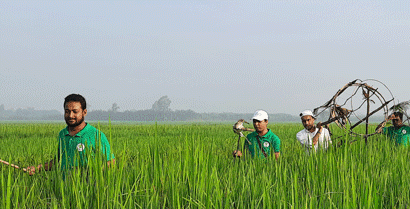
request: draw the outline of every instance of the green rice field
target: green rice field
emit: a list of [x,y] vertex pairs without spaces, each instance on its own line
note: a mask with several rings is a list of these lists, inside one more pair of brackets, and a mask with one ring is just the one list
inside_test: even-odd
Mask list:
[[[236,147],[237,137],[232,130],[232,124],[205,123],[177,124],[126,124],[90,123],[105,133],[110,141],[112,151],[116,157],[115,168],[104,169],[98,159],[90,164],[89,169],[72,170],[63,181],[61,170],[55,169],[30,176],[22,171],[0,164],[0,208],[410,208],[410,153],[408,148],[395,146],[382,135],[371,136],[366,146],[364,139],[349,136],[335,126],[331,126],[333,137],[342,136],[332,142],[334,146],[341,140],[358,140],[353,143],[344,143],[341,147],[333,146],[328,151],[308,155],[296,139],[295,134],[304,127],[300,124],[269,124],[268,126],[281,140],[281,156],[279,162],[272,158],[268,160],[246,159],[234,160],[231,153]],[[59,131],[65,127],[65,123],[0,123],[0,159],[25,167],[47,162],[57,154],[57,136]],[[364,126],[358,128],[364,132]],[[375,124],[369,127],[374,130]]]

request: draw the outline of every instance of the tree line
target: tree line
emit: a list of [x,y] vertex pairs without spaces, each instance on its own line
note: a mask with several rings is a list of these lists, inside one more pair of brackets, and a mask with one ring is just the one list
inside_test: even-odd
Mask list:
[[[89,111],[86,119],[93,121],[143,121],[141,122],[150,121],[235,121],[242,118],[249,121],[252,117],[253,113],[198,113],[192,110],[171,110],[170,106],[171,100],[166,96],[162,96],[159,100],[155,101],[151,108],[146,110],[126,110],[121,112],[117,103],[113,103],[112,107],[108,110],[99,110]],[[33,108],[27,108],[25,109],[19,108],[15,110],[6,110],[3,104],[0,107],[0,120],[63,120],[63,114],[56,110],[36,110]],[[300,117],[283,113],[278,114],[270,114],[270,122],[300,122]],[[318,121],[325,121],[326,117],[320,117]],[[384,119],[381,116],[380,120],[377,118],[375,122],[380,121]]]

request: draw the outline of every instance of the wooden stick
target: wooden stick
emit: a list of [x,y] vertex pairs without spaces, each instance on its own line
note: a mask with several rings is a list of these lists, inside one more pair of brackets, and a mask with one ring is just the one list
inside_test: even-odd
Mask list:
[[336,117],[334,117],[332,118],[327,121],[323,122],[320,123],[322,124],[320,125],[325,126],[343,117],[344,117],[344,115],[340,115]]
[[237,156],[238,158],[237,154],[240,148],[240,143],[241,135],[238,136],[237,149],[235,151],[236,153],[235,154],[234,161],[235,163]]
[[21,168],[18,166],[10,163],[6,161],[0,159],[0,162],[6,165],[8,165],[14,168],[24,170],[22,171],[27,172],[27,169],[25,168]]
[[364,121],[372,115],[381,109],[385,106],[390,102],[394,100],[392,99],[388,101],[378,108],[370,113],[364,118],[362,119],[358,122],[352,126],[351,126],[350,130],[351,130]]
[[[370,111],[370,91],[371,90],[367,89],[367,93],[368,97],[366,98],[367,102],[367,115],[369,115]],[[366,122],[365,126],[366,128],[365,132],[366,130],[365,141],[366,145],[367,145],[368,139],[368,129],[369,117],[366,117]]]

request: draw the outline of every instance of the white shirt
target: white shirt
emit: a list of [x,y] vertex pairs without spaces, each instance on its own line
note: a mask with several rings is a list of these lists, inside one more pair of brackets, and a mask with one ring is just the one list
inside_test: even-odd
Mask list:
[[[302,130],[296,134],[296,137],[301,144],[302,146],[306,147],[308,153],[312,148],[312,140],[318,131],[319,130],[317,127],[313,133],[305,129]],[[323,128],[318,140],[318,142],[314,147],[315,151],[317,151],[320,145],[324,150],[327,150],[328,146],[332,143],[329,132],[326,128]]]

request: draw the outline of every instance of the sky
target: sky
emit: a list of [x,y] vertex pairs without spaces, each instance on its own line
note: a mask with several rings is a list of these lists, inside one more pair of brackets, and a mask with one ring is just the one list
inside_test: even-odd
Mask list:
[[[63,110],[64,97],[72,93],[79,93],[86,98],[90,110],[109,110],[117,102],[120,111],[150,109],[153,103],[166,94],[172,102],[170,107],[173,111],[190,109],[197,112],[216,112],[251,113],[258,109],[263,109],[270,113],[287,113],[295,115],[305,109],[312,109],[326,103],[342,86],[355,79],[374,79],[382,83],[368,80],[371,85],[381,90],[386,98],[395,97],[395,103],[410,100],[410,1],[344,1],[313,0],[309,1],[179,1],[6,1],[0,0],[0,102],[7,109],[13,109],[30,107],[40,110]],[[387,92],[381,83],[385,84],[392,93]]]

